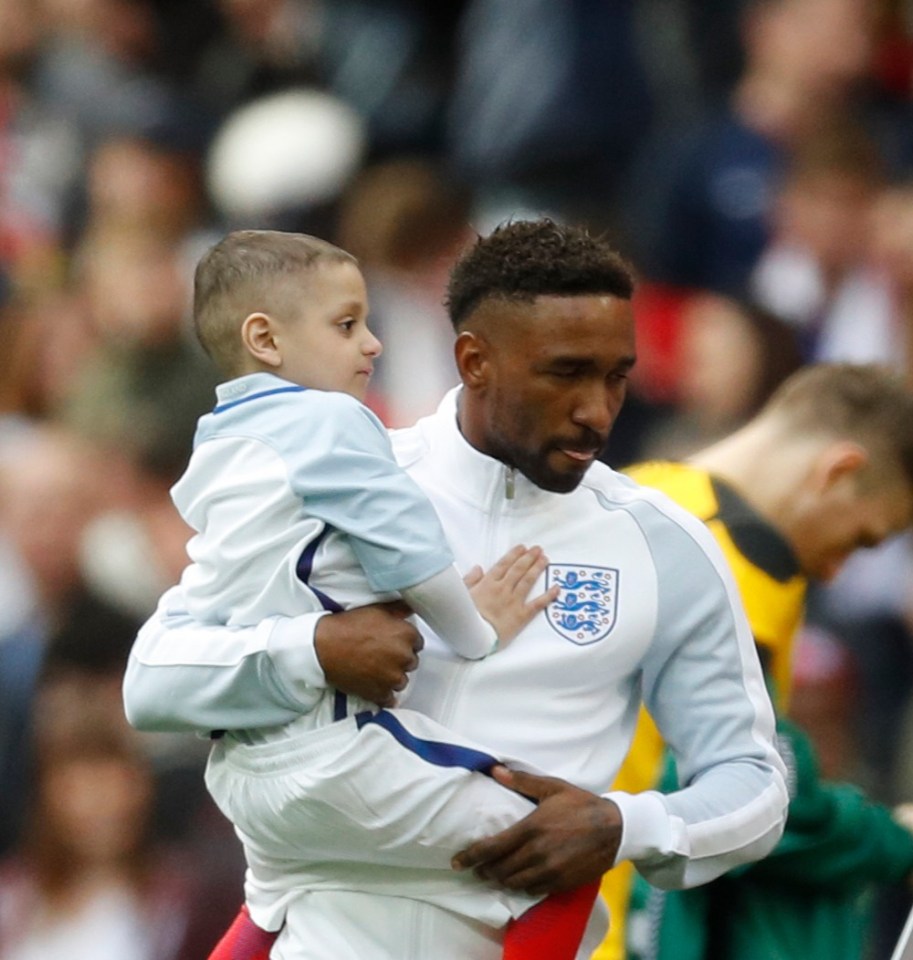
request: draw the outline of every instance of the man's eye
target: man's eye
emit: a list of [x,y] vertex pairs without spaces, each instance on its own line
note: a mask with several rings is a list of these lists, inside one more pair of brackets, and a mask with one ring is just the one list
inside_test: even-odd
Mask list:
[[347,333],[351,331],[354,328],[356,320],[350,318],[340,321],[338,325],[343,331]]

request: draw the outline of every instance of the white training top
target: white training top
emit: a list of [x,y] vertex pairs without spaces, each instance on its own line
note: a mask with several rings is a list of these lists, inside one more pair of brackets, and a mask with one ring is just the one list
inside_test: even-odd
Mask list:
[[[718,545],[702,523],[659,492],[642,487],[597,462],[574,492],[561,494],[545,491],[465,442],[456,423],[456,391],[447,396],[436,414],[392,436],[397,458],[433,502],[461,569],[490,563],[515,543],[539,543],[551,562],[537,590],[558,583],[561,596],[498,655],[474,662],[461,660],[430,635],[406,703],[503,756],[512,757],[616,801],[624,823],[618,861],[630,858],[650,881],[663,888],[698,884],[769,852],[782,832],[787,801],[783,764],[774,748],[774,719],[751,634],[732,578]],[[238,729],[281,723],[300,715],[326,685],[305,638],[313,636],[315,615],[286,620],[273,618],[250,630],[201,627],[187,616],[178,593],[171,592],[142,630],[132,653],[125,682],[125,704],[131,722],[142,729]],[[608,793],[630,743],[642,698],[676,757],[683,788],[669,795]]]

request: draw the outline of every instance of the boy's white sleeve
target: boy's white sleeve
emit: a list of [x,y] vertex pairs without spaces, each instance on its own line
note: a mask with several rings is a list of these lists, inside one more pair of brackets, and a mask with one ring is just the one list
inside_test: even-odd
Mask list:
[[133,727],[148,731],[209,731],[215,729],[249,729],[286,723],[312,708],[327,684],[314,649],[314,630],[323,611],[288,619],[271,617],[250,628],[202,624],[192,619],[183,608],[180,588],[172,588],[162,597],[155,612],[142,627],[131,651],[123,685],[125,712]]
[[460,655],[472,659],[479,659],[493,652],[496,647],[498,639],[495,629],[480,614],[474,604],[467,588],[455,566],[451,566],[420,583],[402,590],[401,595],[411,608],[427,623],[430,628]]

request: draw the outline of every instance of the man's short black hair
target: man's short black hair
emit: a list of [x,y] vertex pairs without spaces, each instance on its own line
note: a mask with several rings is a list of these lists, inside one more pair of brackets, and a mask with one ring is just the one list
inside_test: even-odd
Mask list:
[[445,301],[454,328],[458,330],[479,304],[488,299],[531,301],[540,296],[610,295],[628,300],[634,292],[634,276],[631,268],[606,240],[591,235],[582,227],[560,224],[546,218],[532,221],[514,221],[499,225],[488,237],[481,237],[458,261],[451,273]]

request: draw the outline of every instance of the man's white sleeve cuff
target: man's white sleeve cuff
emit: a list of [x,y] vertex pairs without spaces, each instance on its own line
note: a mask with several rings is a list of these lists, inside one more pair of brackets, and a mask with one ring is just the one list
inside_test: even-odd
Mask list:
[[316,653],[314,639],[317,624],[320,618],[327,615],[329,610],[301,615],[293,618],[270,618],[269,634],[266,646],[279,678],[295,696],[307,702],[313,699],[313,689],[325,689],[328,683]]
[[641,862],[674,856],[687,856],[687,835],[682,821],[669,813],[659,793],[651,791],[635,794],[617,791],[603,795],[618,806],[622,819],[622,835],[616,859],[616,864],[626,860]]

